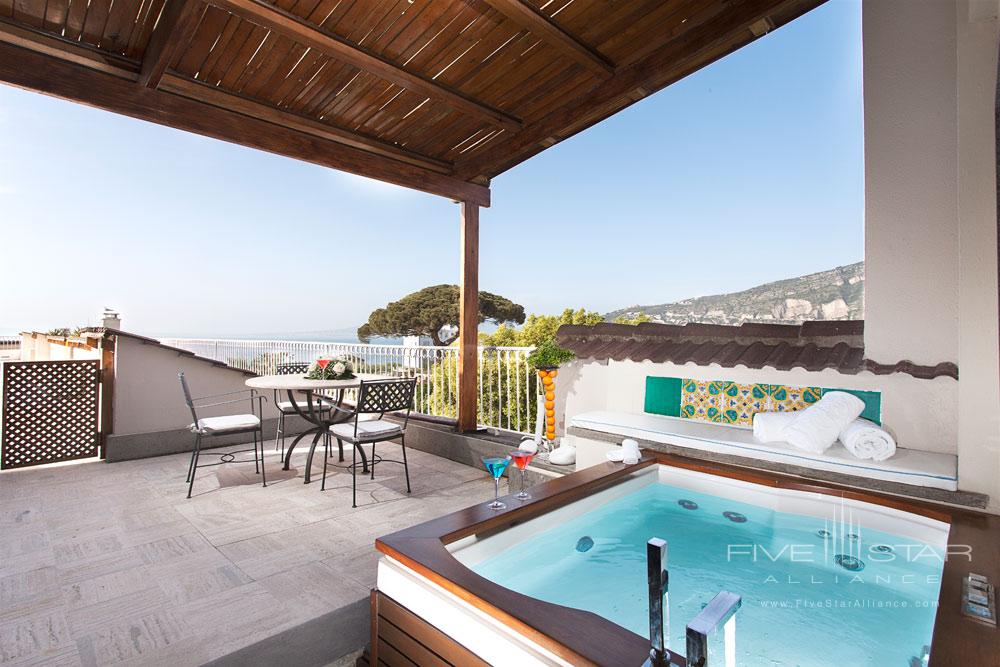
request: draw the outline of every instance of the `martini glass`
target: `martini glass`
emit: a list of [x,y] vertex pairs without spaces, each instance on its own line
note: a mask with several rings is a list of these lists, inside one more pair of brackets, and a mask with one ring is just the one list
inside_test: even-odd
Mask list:
[[526,468],[534,457],[535,453],[522,450],[516,450],[509,455],[511,460],[521,472],[521,490],[513,497],[522,501],[532,498],[525,490],[525,482]]
[[499,481],[510,461],[507,457],[483,457],[482,460],[485,467],[489,473],[493,476],[495,484],[495,500],[488,505],[489,509],[500,510],[507,508],[505,504],[499,501]]

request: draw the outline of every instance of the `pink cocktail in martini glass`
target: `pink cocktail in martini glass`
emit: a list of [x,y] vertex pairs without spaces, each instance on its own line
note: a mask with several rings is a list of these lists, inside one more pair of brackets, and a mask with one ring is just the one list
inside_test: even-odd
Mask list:
[[520,471],[521,475],[521,490],[514,497],[519,500],[526,500],[532,498],[525,490],[526,483],[525,479],[526,469],[534,457],[535,453],[522,450],[516,450],[509,455],[511,460]]

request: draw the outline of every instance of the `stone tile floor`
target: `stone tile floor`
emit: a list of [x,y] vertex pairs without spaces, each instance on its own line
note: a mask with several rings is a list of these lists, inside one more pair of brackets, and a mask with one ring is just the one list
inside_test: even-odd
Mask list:
[[351,473],[331,467],[326,491],[321,493],[318,473],[308,486],[302,481],[305,447],[294,455],[291,470],[281,471],[278,453],[267,452],[268,488],[262,488],[251,464],[217,466],[199,470],[192,499],[185,499],[187,454],[111,464],[97,462],[0,472],[0,665],[196,665],[211,661],[367,597],[375,582],[377,554],[373,548],[375,537],[490,498],[493,484],[483,471],[418,451],[408,450],[413,494],[406,496],[402,466],[386,463],[377,468],[375,482],[359,475],[358,509],[351,509]]

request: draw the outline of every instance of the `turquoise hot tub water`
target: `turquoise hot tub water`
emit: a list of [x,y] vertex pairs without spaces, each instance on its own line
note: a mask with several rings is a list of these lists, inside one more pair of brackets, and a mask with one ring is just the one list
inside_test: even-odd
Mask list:
[[542,600],[591,611],[641,635],[648,636],[648,597],[646,583],[645,543],[652,536],[668,541],[670,648],[684,655],[684,627],[720,589],[742,595],[743,605],[736,617],[736,664],[776,666],[860,665],[912,667],[923,664],[931,641],[943,561],[942,549],[908,538],[813,517],[777,511],[654,482],[517,543],[471,566],[475,572],[508,588]]

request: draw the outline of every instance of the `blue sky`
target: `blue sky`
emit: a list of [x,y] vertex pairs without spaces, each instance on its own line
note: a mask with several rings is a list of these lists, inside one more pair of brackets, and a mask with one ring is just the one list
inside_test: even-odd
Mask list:
[[[244,335],[357,327],[371,310],[422,286],[458,281],[458,208],[446,200],[0,85],[0,332],[95,323],[104,305],[121,309],[127,329],[154,335]],[[808,15],[494,179],[492,207],[481,216],[481,288],[508,296],[533,312],[557,312],[568,306],[604,310],[743,289],[760,283],[858,261],[863,258],[863,173],[860,2],[833,0]]]

